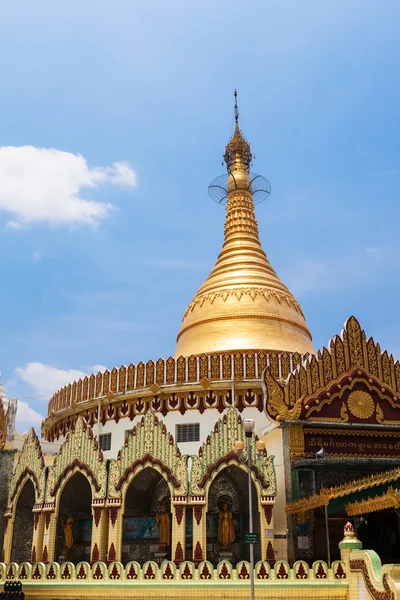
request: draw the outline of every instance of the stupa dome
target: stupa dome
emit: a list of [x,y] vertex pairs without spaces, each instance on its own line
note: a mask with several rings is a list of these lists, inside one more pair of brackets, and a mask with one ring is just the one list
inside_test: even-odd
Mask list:
[[241,133],[238,123],[238,111],[235,103],[236,124],[234,133],[226,148],[224,158],[227,166],[226,189],[227,193],[226,216],[223,246],[213,269],[185,311],[178,336],[175,356],[239,350],[287,351],[303,354],[313,352],[312,339],[300,306],[293,295],[280,279],[272,267],[260,243],[257,223],[255,215],[250,172],[251,155],[250,146]]

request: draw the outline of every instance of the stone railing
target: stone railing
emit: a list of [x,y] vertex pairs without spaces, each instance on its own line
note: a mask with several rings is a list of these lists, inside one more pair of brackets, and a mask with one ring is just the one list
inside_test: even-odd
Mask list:
[[[28,563],[11,563],[7,565],[0,563],[0,581],[15,579],[25,582],[45,583],[54,582],[99,582],[111,581],[152,582],[173,581],[189,583],[194,582],[224,582],[229,583],[250,581],[250,564],[246,561],[239,562],[234,569],[228,561],[220,562],[216,568],[209,561],[204,561],[196,567],[191,561],[184,561],[177,567],[174,562],[165,561],[159,566],[153,561],[149,561],[142,566],[133,561],[124,566],[119,562],[113,562],[107,566],[104,562],[97,562],[91,565],[87,562],[80,562],[76,566],[70,562],[60,564],[55,562],[45,564],[40,562],[32,564]],[[311,568],[306,562],[297,561],[291,569],[286,561],[278,561],[273,568],[265,561],[260,561],[255,566],[255,581],[259,583],[276,582],[299,582],[342,583],[346,581],[346,569],[344,563],[340,561],[335,561],[330,569],[324,561],[316,561]]]
[[151,360],[146,363],[140,361],[136,366],[132,363],[127,367],[123,365],[121,367],[91,375],[65,386],[55,393],[49,402],[48,411],[49,416],[54,412],[63,411],[77,404],[110,395],[122,395],[139,390],[148,389],[156,393],[164,386],[177,386],[187,384],[196,385],[208,380],[212,382],[241,380],[248,381],[260,380],[262,373],[267,366],[271,368],[271,373],[278,379],[286,379],[291,371],[297,367],[305,357],[297,353],[292,354],[285,352],[279,354],[275,352],[268,353],[262,352],[238,352],[234,353],[217,353],[186,357],[159,359],[155,362]]

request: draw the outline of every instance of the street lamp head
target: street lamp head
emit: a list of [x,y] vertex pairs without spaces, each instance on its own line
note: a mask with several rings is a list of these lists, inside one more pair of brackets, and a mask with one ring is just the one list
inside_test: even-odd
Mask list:
[[246,437],[250,437],[254,430],[255,426],[255,422],[253,419],[249,419],[247,418],[243,420],[243,426],[246,436]]

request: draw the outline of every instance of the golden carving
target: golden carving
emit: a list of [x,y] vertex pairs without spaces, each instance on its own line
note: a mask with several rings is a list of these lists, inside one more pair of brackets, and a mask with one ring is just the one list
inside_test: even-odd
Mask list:
[[128,382],[127,389],[130,390],[134,389],[135,385],[135,366],[131,363],[128,368]]
[[376,355],[376,349],[375,344],[373,338],[370,338],[367,343],[368,366],[368,371],[374,376],[378,376],[378,371]]
[[369,393],[361,390],[356,390],[350,393],[348,400],[348,407],[351,413],[356,417],[362,419],[367,419],[373,414],[374,410],[374,401]]
[[264,380],[268,407],[268,413],[278,421],[286,420],[288,419],[295,420],[299,418],[302,406],[302,400],[300,399],[296,401],[295,405],[291,408],[289,408],[285,392],[286,391],[275,379],[270,372],[270,367],[265,372]]
[[173,383],[175,379],[175,362],[174,358],[170,357],[169,357],[166,362],[166,384]]
[[178,382],[182,382],[186,381],[186,365],[185,360],[183,356],[181,356],[176,360],[177,366],[177,380]]
[[228,353],[224,353],[222,357],[222,375],[223,379],[232,379],[232,359],[230,354]]
[[91,400],[94,398],[95,392],[95,377],[93,373],[90,377],[89,386],[89,400]]
[[236,352],[234,356],[234,373],[235,379],[238,378],[243,379],[244,375],[243,354],[239,352]]
[[291,460],[296,460],[305,456],[305,446],[303,426],[301,425],[289,425],[288,432],[289,436],[289,440],[290,456]]
[[161,386],[156,383],[153,383],[149,388],[152,394],[157,395],[161,389]]
[[137,376],[136,387],[139,388],[143,388],[144,386],[144,370],[145,370],[143,362],[139,362],[139,364],[137,366]]
[[[109,370],[105,370],[103,374],[103,395],[106,396],[109,390],[110,374]],[[78,402],[79,400],[79,395],[80,397],[79,390],[79,381],[78,384]]]
[[285,510],[287,514],[294,514],[322,506],[327,506],[331,500],[358,492],[362,491],[369,488],[385,484],[400,479],[400,467],[392,470],[378,473],[361,478],[352,482],[345,483],[341,485],[329,488],[322,488],[320,492],[309,498],[302,498],[296,502],[285,505]]
[[193,355],[191,355],[188,360],[188,381],[193,382],[193,381],[197,381],[197,358]]
[[160,385],[164,385],[164,362],[165,361],[160,358],[156,363],[156,383]]
[[343,343],[339,336],[336,336],[334,348],[335,353],[336,363],[337,374],[338,376],[344,373],[346,369]]
[[350,503],[345,506],[348,516],[355,516],[377,511],[379,511],[393,508],[397,510],[400,508],[400,491],[392,487],[389,487],[386,493],[372,497],[356,502]]
[[215,353],[211,355],[211,379],[220,379],[220,358],[219,354]]
[[204,377],[200,382],[200,384],[203,388],[204,389],[208,389],[210,387],[211,383],[211,382],[208,378]]
[[255,358],[253,353],[251,352],[250,352],[246,354],[246,378],[249,379],[254,379],[256,378],[255,369]]
[[119,369],[118,386],[118,392],[122,394],[125,390],[126,384],[126,368],[123,364]]
[[146,365],[146,387],[147,387],[151,386],[154,382],[154,361],[150,360],[149,360]]
[[349,350],[350,366],[363,366],[362,343],[361,329],[359,324],[357,320],[352,315],[347,321],[345,325],[345,330],[347,331]]
[[[99,373],[96,376],[96,383],[95,396],[99,398],[102,394],[102,389],[103,377],[101,372],[97,372]],[[73,398],[75,398],[76,394],[76,384],[75,381],[73,385],[72,394]]]
[[117,390],[118,370],[114,367],[111,372],[111,379],[110,390],[114,393],[118,392],[117,391]]
[[199,363],[199,367],[200,371],[199,374],[199,378],[202,379],[208,376],[208,359],[207,355],[203,354],[200,356]]
[[[287,352],[283,352],[281,356],[281,375],[283,379],[287,378],[290,372],[290,354]],[[259,371],[260,375],[263,371]]]

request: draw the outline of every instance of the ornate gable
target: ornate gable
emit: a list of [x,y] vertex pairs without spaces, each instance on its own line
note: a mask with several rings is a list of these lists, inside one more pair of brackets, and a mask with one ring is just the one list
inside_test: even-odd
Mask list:
[[182,455],[171,434],[167,432],[165,425],[149,410],[138,425],[133,428],[132,433],[128,437],[124,447],[120,450],[117,460],[111,460],[110,469],[109,498],[121,498],[121,491],[130,474],[138,471],[148,464],[164,474],[172,487],[174,496],[183,496],[187,494],[188,484],[187,455]]
[[[242,420],[236,409],[230,407],[225,416],[215,424],[214,430],[208,437],[206,442],[200,447],[198,456],[192,456],[191,483],[191,496],[205,496],[208,485],[213,480],[213,474],[218,471],[220,466],[232,460],[238,460],[234,447],[236,440],[245,441]],[[256,446],[257,437],[253,433],[252,440],[252,455],[255,460],[253,470],[255,478],[259,483],[262,489],[270,496],[276,495],[276,481],[273,456],[267,456],[266,450],[259,458]]]
[[107,477],[106,466],[101,450],[99,449],[97,440],[94,438],[92,430],[83,418],[79,417],[76,422],[74,431],[68,433],[65,441],[61,447],[52,467],[50,467],[48,476],[46,494],[46,502],[52,503],[63,480],[69,472],[77,468],[87,475],[92,488],[93,499],[104,499],[106,496],[106,481]]
[[372,338],[367,339],[357,320],[353,316],[348,319],[340,336],[335,336],[331,341],[328,349],[324,347],[316,356],[311,356],[291,373],[284,383],[279,382],[267,368],[262,376],[266,402],[266,412],[271,419],[279,421],[288,420],[306,420],[320,422],[329,422],[383,424],[400,425],[400,364],[385,352],[381,352],[380,347]]
[[35,504],[43,504],[45,488],[45,465],[40,442],[36,434],[35,430],[31,428],[25,441],[15,470],[10,483],[8,509],[10,513],[12,511],[14,499],[21,485],[24,481],[26,477],[30,477],[34,485],[35,491]]

